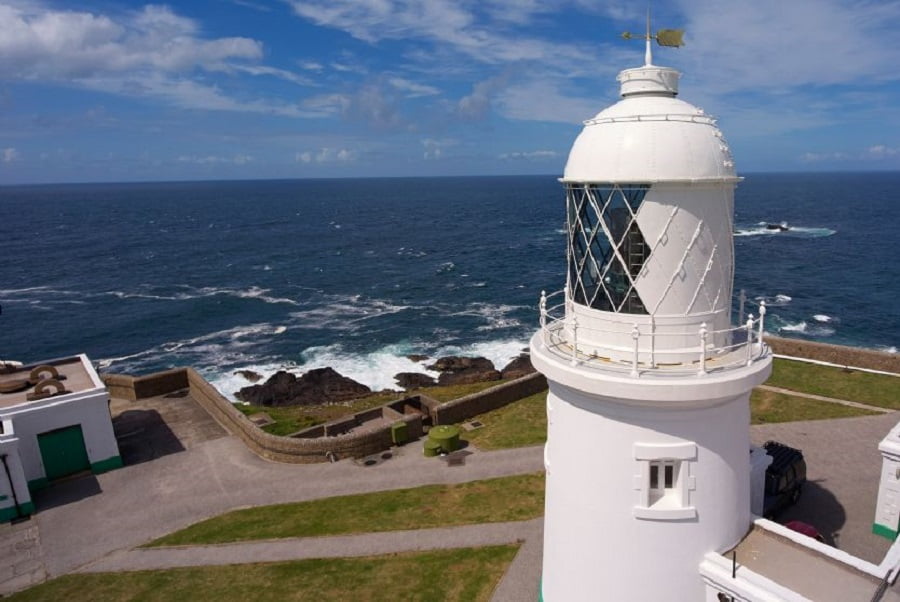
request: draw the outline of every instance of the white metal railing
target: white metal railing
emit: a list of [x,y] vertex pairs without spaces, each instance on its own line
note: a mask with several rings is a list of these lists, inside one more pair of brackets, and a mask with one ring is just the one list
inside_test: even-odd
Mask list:
[[[627,371],[632,377],[639,377],[643,374],[694,374],[701,376],[714,372],[745,367],[764,357],[768,351],[764,341],[764,329],[766,310],[765,300],[759,303],[759,317],[755,319],[752,313],[743,319],[745,296],[741,290],[740,324],[729,328],[712,330],[704,322],[696,331],[656,332],[652,322],[648,324],[632,323],[629,330],[617,330],[614,323],[603,329],[581,325],[571,308],[567,289],[548,294],[542,291],[539,304],[541,341],[546,349],[575,365],[594,365],[603,369]],[[676,350],[662,343],[667,339],[696,340],[696,345],[680,346]],[[632,344],[630,349],[617,345],[604,345],[602,341],[619,339],[630,334]],[[548,301],[563,294],[563,301],[548,307]]]

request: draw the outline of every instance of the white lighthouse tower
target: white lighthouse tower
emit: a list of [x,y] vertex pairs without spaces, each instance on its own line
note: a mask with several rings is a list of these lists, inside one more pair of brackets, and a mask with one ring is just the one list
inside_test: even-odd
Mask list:
[[663,32],[651,37],[648,29],[646,65],[619,73],[622,100],[588,120],[573,146],[562,179],[566,191],[568,276],[565,290],[541,299],[541,330],[531,339],[531,361],[548,378],[548,441],[545,449],[546,499],[542,595],[544,602],[657,600],[678,601],[704,600],[705,590],[698,568],[706,553],[725,551],[739,542],[750,527],[749,393],[771,372],[771,354],[762,341],[762,315],[732,326],[733,246],[733,191],[737,180],[730,151],[715,121],[700,109],[677,98],[679,72],[651,64],[650,38],[662,42]]

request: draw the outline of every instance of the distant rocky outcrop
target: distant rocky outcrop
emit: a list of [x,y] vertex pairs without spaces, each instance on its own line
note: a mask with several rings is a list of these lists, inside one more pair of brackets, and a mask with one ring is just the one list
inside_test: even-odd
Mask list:
[[521,377],[535,372],[535,369],[532,364],[530,358],[530,354],[526,353],[522,353],[521,355],[511,361],[507,366],[502,369],[501,373],[502,379],[512,379]]
[[405,372],[396,374],[394,378],[398,385],[405,390],[431,386],[434,386],[437,382],[434,378],[428,375],[420,373],[415,373]]
[[370,388],[340,374],[331,368],[327,367],[308,371],[299,378],[285,371],[278,372],[262,384],[245,387],[236,393],[237,399],[259,406],[316,405],[344,401],[360,397],[372,393]]
[[426,360],[430,358],[430,356],[418,354],[412,354],[406,356],[409,360],[417,363]]
[[257,383],[263,378],[261,374],[251,370],[238,370],[233,374],[241,376],[251,383]]
[[438,379],[438,384],[443,386],[452,385],[467,384],[486,381],[498,380],[502,377],[490,360],[482,357],[475,358],[451,356],[438,359],[435,363],[429,365],[426,369],[437,371],[441,373]]

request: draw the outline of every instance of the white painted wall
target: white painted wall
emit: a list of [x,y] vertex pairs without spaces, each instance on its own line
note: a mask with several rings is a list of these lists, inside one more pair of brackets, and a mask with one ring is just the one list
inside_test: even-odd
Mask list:
[[[543,581],[545,602],[609,600],[701,600],[704,588],[697,569],[705,554],[735,546],[750,526],[748,393],[710,407],[676,411],[619,404],[603,397],[569,389],[552,381],[548,401],[550,419],[546,459],[550,469],[547,476]],[[687,520],[650,520],[635,518],[635,507],[640,505],[640,493],[634,486],[641,469],[634,457],[634,443],[649,444],[697,443],[696,461],[687,463],[696,488],[689,492],[689,505],[696,509],[696,518]]]
[[11,508],[15,506],[15,498],[11,489],[15,486],[15,491],[19,504],[25,504],[31,500],[19,452],[19,440],[14,431],[14,427],[11,420],[3,420],[3,432],[0,436],[0,455],[5,455],[12,482],[11,486],[1,462],[0,465],[0,496],[6,496],[5,500],[0,500],[0,509]]
[[104,389],[95,389],[87,392],[58,396],[17,406],[0,413],[0,419],[12,420],[16,435],[19,439],[19,451],[26,479],[30,481],[46,476],[36,435],[61,428],[77,425],[81,425],[88,457],[91,463],[102,461],[119,455],[108,407],[108,392]]
[[878,445],[883,458],[874,524],[894,532],[900,531],[900,423],[898,423]]

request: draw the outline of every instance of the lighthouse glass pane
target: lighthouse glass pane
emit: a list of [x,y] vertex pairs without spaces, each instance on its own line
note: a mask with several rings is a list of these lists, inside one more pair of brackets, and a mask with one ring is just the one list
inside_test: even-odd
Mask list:
[[641,272],[649,250],[634,218],[650,186],[645,184],[592,184],[588,185],[568,184],[567,189],[567,209],[569,240],[569,280],[573,288],[571,293],[573,301],[604,311],[647,314],[634,285],[634,278]]

